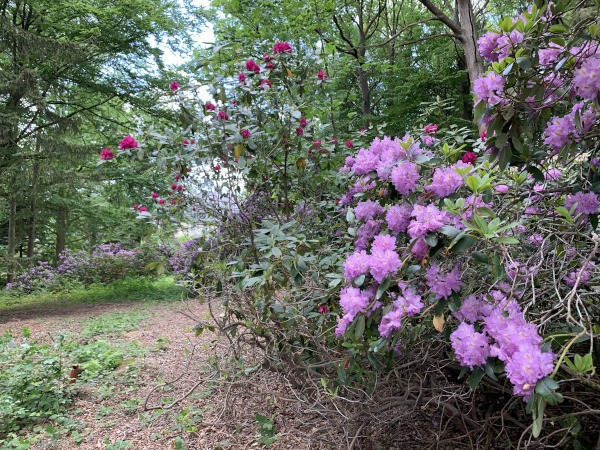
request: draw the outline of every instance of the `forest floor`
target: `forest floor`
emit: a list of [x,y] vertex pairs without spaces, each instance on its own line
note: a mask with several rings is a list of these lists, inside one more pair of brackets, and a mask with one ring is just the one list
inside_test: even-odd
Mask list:
[[[73,449],[90,450],[94,449],[117,450],[209,449],[213,450],[263,448],[280,449],[343,449],[366,450],[387,449],[466,448],[436,445],[436,424],[432,418],[417,412],[408,420],[402,420],[384,434],[394,436],[394,446],[373,442],[366,428],[359,432],[361,439],[354,439],[356,424],[345,423],[342,416],[333,423],[307,400],[298,398],[284,376],[253,367],[249,361],[237,371],[248,375],[233,379],[214,378],[215,367],[225,366],[228,346],[225,338],[208,330],[198,335],[194,328],[199,321],[209,321],[209,305],[197,300],[182,301],[178,292],[167,292],[161,300],[161,291],[156,289],[146,298],[141,294],[134,299],[122,300],[115,291],[108,299],[100,295],[92,299],[53,299],[0,305],[0,337],[9,329],[15,337],[25,328],[29,330],[31,340],[44,344],[56,343],[58,335],[64,334],[81,346],[103,343],[121,354],[119,366],[97,377],[80,377],[72,386],[73,401],[60,419],[29,427],[21,432],[29,446],[19,447],[3,445],[0,438],[0,450],[18,448],[69,450]],[[99,353],[98,361],[106,359]]]
[[[194,329],[198,318],[209,319],[208,306],[198,301],[111,301],[79,302],[53,301],[0,305],[0,336],[10,329],[15,337],[26,327],[30,333],[30,339],[43,343],[52,343],[60,333],[68,333],[72,339],[84,345],[92,341],[103,340],[125,355],[116,369],[96,379],[78,379],[73,385],[73,401],[59,427],[51,421],[53,436],[32,427],[23,431],[32,449],[105,449],[110,450],[133,449],[233,449],[256,448],[289,449],[325,449],[348,448],[348,443],[335,440],[331,432],[324,433],[315,414],[298,407],[286,386],[286,380],[274,374],[259,370],[242,383],[210,380],[210,375],[216,362],[208,349],[223,344],[222,338],[207,330],[197,336]],[[13,448],[2,444],[0,439],[0,449]],[[159,408],[175,403],[171,408]],[[184,400],[176,401],[191,392]]]

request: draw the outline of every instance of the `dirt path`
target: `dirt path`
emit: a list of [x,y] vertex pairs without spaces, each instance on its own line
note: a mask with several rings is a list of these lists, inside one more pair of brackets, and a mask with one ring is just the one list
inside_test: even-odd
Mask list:
[[[132,330],[122,333],[97,336],[116,345],[128,345],[141,349],[139,355],[126,361],[117,369],[114,377],[96,384],[76,383],[77,395],[69,413],[78,430],[52,444],[45,440],[31,448],[74,449],[88,450],[95,449],[119,450],[124,449],[233,449],[256,448],[289,449],[326,449],[347,448],[342,443],[333,441],[314,425],[320,419],[312,413],[294,405],[284,379],[271,373],[259,372],[246,383],[212,383],[208,380],[198,385],[191,395],[168,410],[158,409],[144,412],[143,401],[153,389],[148,406],[171,403],[192,389],[212,371],[207,350],[214,345],[224,344],[217,335],[207,331],[196,337],[193,327],[196,323],[189,315],[208,319],[208,307],[198,302],[186,304],[179,303],[140,305],[129,303],[58,305],[49,308],[13,308],[0,319],[0,334],[11,328],[16,335],[24,326],[29,329],[33,338],[39,341],[50,341],[54,335],[66,329],[76,340],[91,319],[108,314],[114,318],[120,315],[142,314],[145,318]],[[175,378],[176,382],[164,390],[156,387]]]

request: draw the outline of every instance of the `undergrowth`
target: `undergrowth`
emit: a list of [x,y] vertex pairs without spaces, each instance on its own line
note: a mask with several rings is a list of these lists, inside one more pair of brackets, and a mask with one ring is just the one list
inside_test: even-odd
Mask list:
[[[83,425],[76,419],[77,415],[71,406],[75,395],[85,385],[92,386],[99,396],[105,395],[112,396],[117,388],[138,389],[137,376],[141,370],[136,360],[147,351],[136,342],[113,342],[112,338],[131,330],[137,329],[142,321],[150,316],[150,310],[136,307],[126,312],[111,312],[82,320],[83,330],[75,335],[63,331],[52,336],[49,343],[42,342],[24,328],[19,335],[8,331],[0,337],[0,449],[28,449],[35,443],[51,445],[69,434],[75,442],[83,440]],[[137,303],[145,307],[151,304],[172,302],[180,299],[185,292],[176,285],[171,277],[164,277],[158,280],[139,278],[117,281],[107,286],[97,285],[62,295],[48,294],[37,294],[19,298],[17,302],[6,296],[0,296],[0,312],[17,312],[21,309],[49,309],[69,305],[123,302]],[[139,401],[132,401],[122,407],[129,410],[137,408]],[[78,366],[76,379],[72,379],[74,366]],[[65,322],[67,329],[70,322]]]

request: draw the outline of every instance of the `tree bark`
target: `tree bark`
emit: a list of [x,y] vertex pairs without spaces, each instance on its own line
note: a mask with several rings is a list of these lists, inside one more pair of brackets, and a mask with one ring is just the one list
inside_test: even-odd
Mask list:
[[456,4],[459,18],[459,23],[461,31],[461,39],[465,56],[465,60],[471,88],[472,89],[475,80],[480,77],[483,71],[483,64],[482,59],[478,52],[477,45],[478,36],[477,32],[475,19],[471,0],[457,0]]
[[363,125],[365,129],[368,129],[370,122],[370,118],[372,114],[371,105],[371,94],[369,85],[368,80],[368,73],[362,68],[362,64],[359,64],[359,70],[358,77],[359,87],[361,95],[361,112],[363,116]]
[[[35,250],[36,229],[37,211],[37,179],[39,175],[39,165],[37,161],[33,165],[31,198],[30,209],[30,216],[28,221],[27,250],[26,254],[28,258],[32,258],[34,254]],[[39,152],[39,138],[36,143]]]
[[65,250],[66,238],[66,226],[68,210],[62,206],[58,208],[56,219],[56,237],[55,260],[54,262],[56,266],[58,263],[60,254]]
[[8,270],[7,277],[7,283],[13,283],[15,275],[15,263],[14,259],[16,248],[16,206],[17,202],[15,197],[12,194],[9,198],[9,219],[8,228],[7,251],[8,264],[7,265]]

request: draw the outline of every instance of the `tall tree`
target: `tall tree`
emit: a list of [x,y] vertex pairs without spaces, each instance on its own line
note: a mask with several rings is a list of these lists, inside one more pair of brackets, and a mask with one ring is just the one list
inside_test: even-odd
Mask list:
[[[5,182],[0,184],[0,196],[8,202],[7,255],[10,262],[14,256],[17,236],[15,232],[18,216],[28,210],[28,254],[33,254],[42,180],[54,179],[60,183],[74,177],[64,177],[64,170],[82,163],[100,150],[98,137],[104,134],[112,137],[133,125],[132,115],[123,113],[129,108],[146,113],[156,113],[156,83],[167,84],[158,71],[163,66],[158,43],[168,38],[189,40],[186,34],[187,18],[179,2],[172,0],[116,0],[109,3],[99,0],[0,0],[0,174]],[[96,139],[83,139],[85,124],[92,124],[97,128]],[[31,190],[27,191],[23,182],[27,173],[32,174]],[[62,230],[63,211],[57,210],[57,231]],[[57,248],[63,246],[60,232],[57,236]]]

